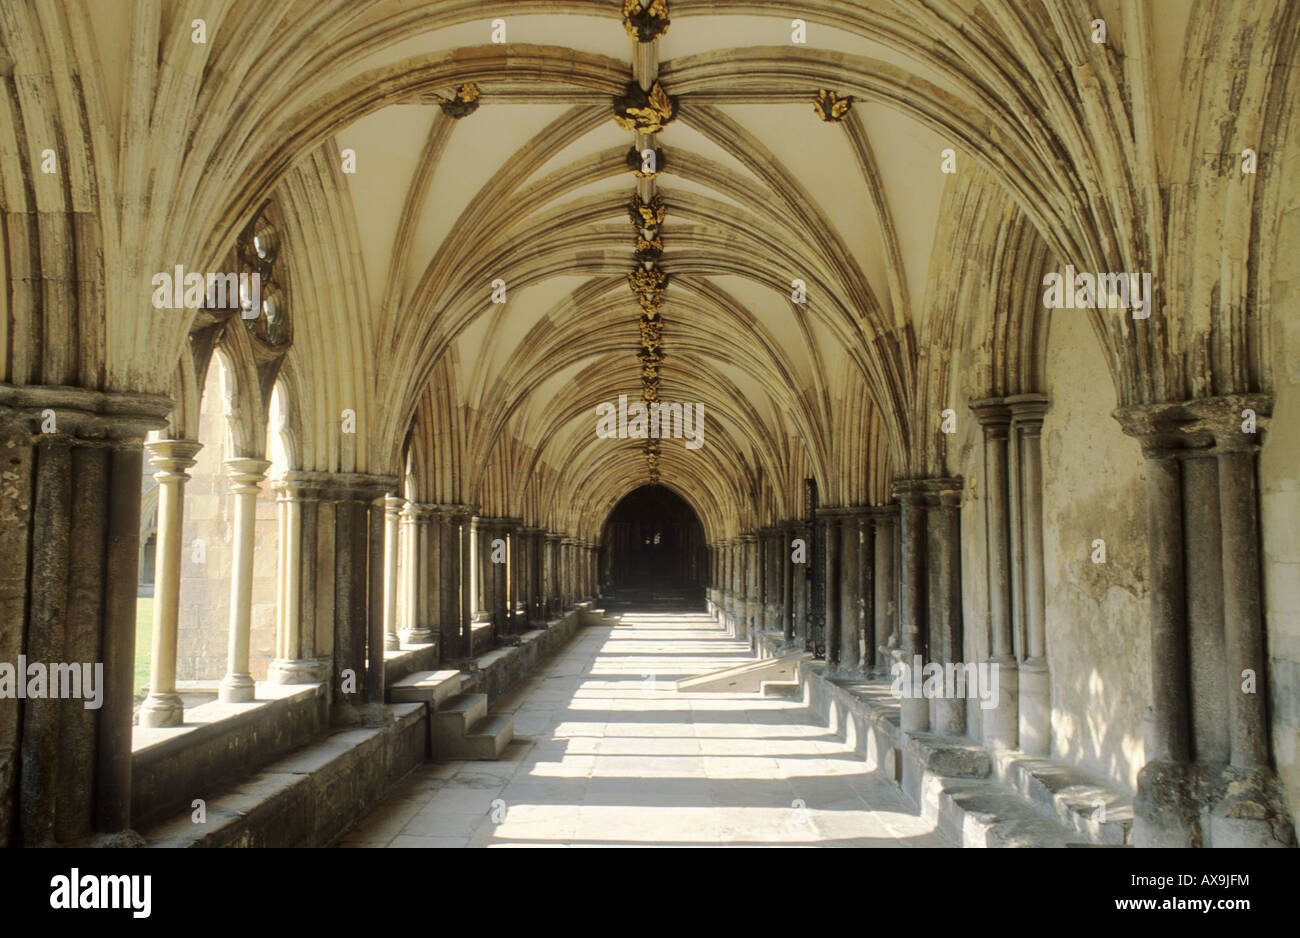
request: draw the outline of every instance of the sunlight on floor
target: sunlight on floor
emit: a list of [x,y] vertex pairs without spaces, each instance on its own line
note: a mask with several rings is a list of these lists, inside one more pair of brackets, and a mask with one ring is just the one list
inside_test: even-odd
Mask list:
[[798,701],[747,694],[677,693],[676,680],[752,660],[746,643],[727,637],[706,614],[624,614],[620,626],[590,628],[498,705],[515,712],[517,737],[498,762],[462,762],[420,765],[376,811],[345,837],[342,846],[445,847],[474,846],[951,846],[931,825],[917,817],[893,784],[867,771],[861,759]]

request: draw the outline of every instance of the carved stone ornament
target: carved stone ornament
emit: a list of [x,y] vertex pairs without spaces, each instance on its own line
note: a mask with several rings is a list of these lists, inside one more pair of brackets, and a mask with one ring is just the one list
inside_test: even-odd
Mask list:
[[657,79],[647,93],[634,81],[628,84],[625,95],[614,98],[614,119],[621,128],[645,134],[656,134],[675,118],[677,99],[666,94],[660,83]]

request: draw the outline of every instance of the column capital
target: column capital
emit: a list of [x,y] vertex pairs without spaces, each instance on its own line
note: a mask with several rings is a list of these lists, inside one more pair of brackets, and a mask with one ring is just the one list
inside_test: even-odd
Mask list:
[[326,473],[297,470],[289,470],[272,479],[271,486],[279,501],[317,501],[324,498],[330,474]]
[[563,535],[547,530],[544,532],[544,540],[554,543],[560,543],[563,539]]
[[1125,434],[1138,439],[1147,457],[1179,455],[1211,455],[1205,451],[1213,447],[1215,452],[1255,452],[1261,444],[1261,435],[1271,421],[1273,398],[1271,394],[1236,394],[1171,403],[1147,404],[1118,408],[1112,413]]
[[1050,400],[1046,395],[1039,393],[1029,393],[1009,396],[1003,399],[1003,403],[1010,408],[1013,423],[1030,432],[1035,432],[1040,429],[1044,418],[1050,406]]
[[324,497],[332,501],[360,501],[371,502],[397,491],[399,487],[399,481],[396,477],[361,473],[328,473]]
[[188,478],[187,470],[195,465],[197,453],[203,448],[203,444],[196,441],[180,440],[159,440],[144,444],[150,455],[150,463],[159,470],[155,476],[160,482],[177,478]]
[[970,401],[969,406],[988,437],[995,439],[1003,439],[1008,436],[1012,417],[1012,408],[1002,398],[990,398]]
[[16,385],[0,382],[0,421],[16,420],[24,424],[33,435],[45,435],[45,425],[52,411],[56,433],[88,440],[112,441],[120,444],[141,442],[150,431],[163,429],[174,406],[172,399],[163,396],[128,392],[95,391],[77,387],[38,385]]
[[934,478],[896,479],[893,485],[893,495],[901,502],[912,502],[927,506],[959,504],[964,480],[960,477]]
[[260,494],[260,484],[271,464],[268,460],[250,457],[237,457],[224,460],[224,466],[233,492],[237,494]]

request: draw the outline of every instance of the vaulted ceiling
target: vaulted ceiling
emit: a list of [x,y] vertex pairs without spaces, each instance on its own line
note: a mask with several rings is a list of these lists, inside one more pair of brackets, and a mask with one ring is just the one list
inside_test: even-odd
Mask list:
[[[953,361],[964,342],[981,346],[979,384],[990,394],[1034,389],[1045,326],[1037,309],[1042,271],[1061,258],[1091,270],[1173,270],[1198,254],[1169,223],[1222,212],[1223,189],[1204,186],[1171,209],[1167,194],[1197,172],[1173,143],[1181,133],[1232,150],[1223,121],[1234,112],[1258,140],[1285,129],[1269,74],[1232,78],[1229,55],[1196,59],[1205,37],[1231,27],[1237,55],[1270,61],[1291,56],[1296,11],[1227,0],[994,2],[671,0],[669,29],[650,43],[629,36],[619,0],[229,3],[95,4],[14,9],[4,23],[11,115],[23,115],[3,154],[41,149],[36,89],[62,108],[44,117],[51,138],[84,121],[67,150],[65,182],[5,173],[7,212],[79,206],[100,220],[91,249],[102,251],[103,352],[66,347],[34,357],[19,335],[5,349],[6,381],[76,383],[170,394],[182,402],[172,432],[184,434],[203,369],[182,364],[193,318],[146,307],[148,274],[175,265],[217,270],[239,232],[264,204],[283,238],[295,343],[278,366],[301,468],[405,474],[412,498],[459,503],[592,537],[615,501],[650,476],[644,441],[597,437],[597,405],[644,394],[638,302],[627,280],[638,264],[628,205],[635,193],[662,197],[662,355],[659,400],[704,405],[705,446],[663,440],[657,471],[699,511],[711,540],[799,513],[803,478],[817,478],[824,505],[882,502],[894,476],[943,474],[946,458],[937,415],[954,400]],[[1258,384],[1249,325],[1206,313],[1163,325],[1093,317],[1122,402]],[[656,81],[677,102],[661,133],[641,136],[615,122],[615,97]],[[248,420],[264,420],[269,386],[247,362]],[[665,161],[652,181],[637,178],[627,156],[651,142]],[[1193,274],[1183,302],[1237,303]],[[822,90],[853,100],[834,120],[821,120],[813,105]],[[1246,260],[1234,255],[1236,295],[1251,292]],[[469,82],[478,90],[472,106],[443,107]],[[1250,240],[1251,220],[1231,211],[1225,224]],[[1190,104],[1179,83],[1196,80],[1209,90]],[[359,419],[353,438],[339,434],[343,410]],[[1093,42],[1094,19],[1109,23],[1107,43]],[[194,18],[205,18],[206,42],[193,42]],[[70,21],[75,42],[49,40]]]

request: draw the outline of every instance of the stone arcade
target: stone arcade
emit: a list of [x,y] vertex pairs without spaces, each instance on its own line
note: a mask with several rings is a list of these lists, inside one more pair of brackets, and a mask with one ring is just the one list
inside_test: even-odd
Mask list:
[[[102,664],[101,703],[0,694],[0,845],[646,843],[1293,846],[1300,812],[1300,268],[1300,4],[1271,0],[815,0],[718,3],[707,0],[323,0],[198,5],[6,0],[0,48],[0,663]],[[602,401],[662,399],[708,411],[707,446],[592,432]],[[986,693],[889,694],[894,665],[917,661],[978,676]],[[1065,270],[1140,289],[1126,310],[1091,296],[1044,305],[1044,286]],[[177,295],[182,270],[245,285],[239,299]],[[826,810],[832,780],[855,807]]]

